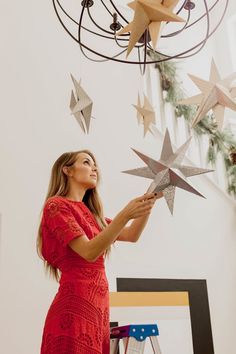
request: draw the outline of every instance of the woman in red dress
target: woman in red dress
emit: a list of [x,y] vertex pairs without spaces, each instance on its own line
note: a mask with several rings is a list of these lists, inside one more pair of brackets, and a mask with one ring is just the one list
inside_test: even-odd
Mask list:
[[[155,200],[161,196],[153,193],[144,195],[129,202],[127,206],[121,210],[113,220],[104,218],[101,204],[97,190],[99,175],[95,159],[91,152],[85,150],[77,152],[65,153],[58,158],[52,169],[51,178],[38,234],[38,251],[44,261],[46,268],[60,284],[58,291],[48,311],[45,322],[41,347],[41,354],[109,354],[109,296],[108,285],[104,267],[104,258],[110,247],[116,240],[136,242],[144,229]],[[127,222],[133,218],[132,224],[126,227]]]

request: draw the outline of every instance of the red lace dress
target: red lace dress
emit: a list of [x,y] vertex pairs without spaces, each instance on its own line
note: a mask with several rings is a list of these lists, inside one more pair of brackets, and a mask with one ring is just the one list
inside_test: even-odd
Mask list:
[[95,262],[88,262],[81,257],[68,246],[69,241],[82,235],[86,235],[90,239],[96,236],[101,231],[93,215],[83,202],[75,202],[62,197],[56,197],[49,198],[44,208],[42,222],[42,238],[43,244],[42,253],[44,258],[51,264],[59,268],[62,274],[58,291],[48,311],[44,327],[41,349],[41,354],[109,354],[109,296],[108,285],[104,267],[104,257],[100,256]]

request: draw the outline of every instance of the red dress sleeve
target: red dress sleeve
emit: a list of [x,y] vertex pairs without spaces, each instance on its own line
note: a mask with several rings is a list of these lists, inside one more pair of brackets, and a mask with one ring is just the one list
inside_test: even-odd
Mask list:
[[43,220],[50,234],[54,237],[65,247],[71,240],[75,238],[86,234],[86,233],[75,218],[72,212],[68,206],[63,202],[59,200],[55,199],[49,199],[46,203],[43,213]]

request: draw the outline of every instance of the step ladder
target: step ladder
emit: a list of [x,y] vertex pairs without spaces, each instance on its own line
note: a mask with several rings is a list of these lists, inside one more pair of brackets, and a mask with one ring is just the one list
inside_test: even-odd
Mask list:
[[159,332],[158,328],[156,324],[150,324],[140,325],[132,324],[134,325],[129,325],[111,328],[110,335],[110,354],[117,354],[119,349],[119,343],[122,338],[125,350],[125,354],[144,354],[145,343],[147,338],[150,338],[151,343],[154,354],[161,354],[161,352],[158,340]]

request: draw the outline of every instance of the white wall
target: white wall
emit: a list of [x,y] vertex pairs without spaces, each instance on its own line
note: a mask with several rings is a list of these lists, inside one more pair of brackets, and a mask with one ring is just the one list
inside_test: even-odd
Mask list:
[[[42,264],[35,253],[35,241],[39,214],[46,192],[51,165],[62,152],[88,147],[95,153],[102,170],[103,182],[101,189],[106,215],[113,216],[132,198],[146,191],[149,181],[121,174],[121,170],[142,166],[141,162],[129,148],[134,147],[155,158],[159,157],[161,142],[150,136],[142,138],[143,133],[136,123],[136,114],[131,104],[136,102],[137,92],[143,85],[137,67],[112,63],[98,64],[89,62],[83,58],[78,48],[63,31],[55,16],[50,1],[26,2],[4,2],[1,6],[0,37],[1,49],[1,125],[0,133],[1,155],[0,211],[2,218],[0,267],[1,277],[0,293],[1,299],[0,334],[1,351],[7,354],[31,354],[39,352],[42,328],[47,309],[58,286],[44,276]],[[179,190],[176,194],[174,218],[170,214],[163,200],[158,202],[140,242],[134,245],[124,244],[117,245],[107,265],[111,290],[115,290],[115,277],[206,278],[208,283],[211,315],[216,354],[235,354],[234,340],[236,287],[235,282],[236,272],[235,205],[214,187],[206,177],[194,177],[191,182],[208,198],[204,200]],[[90,136],[83,135],[74,118],[70,115],[68,105],[72,84],[69,76],[70,72],[82,78],[84,86],[94,100],[94,115],[96,119],[92,123]],[[203,61],[195,57],[196,68]]]

